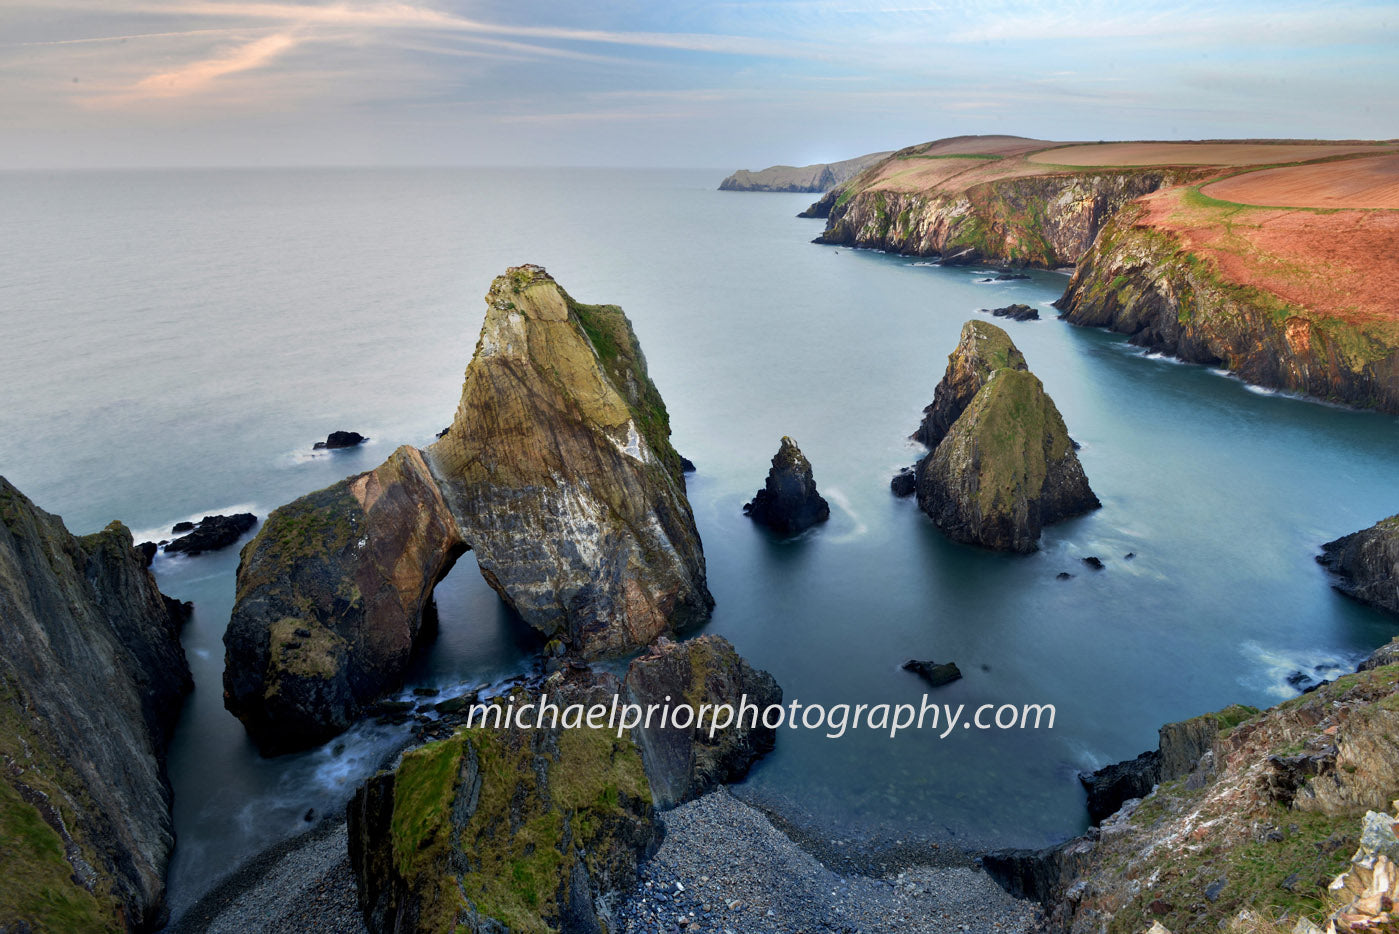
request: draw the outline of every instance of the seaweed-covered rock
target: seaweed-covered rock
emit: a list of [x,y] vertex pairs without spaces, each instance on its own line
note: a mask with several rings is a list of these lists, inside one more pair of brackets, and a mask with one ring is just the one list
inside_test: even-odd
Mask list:
[[1384,520],[1369,528],[1324,544],[1317,560],[1336,575],[1336,590],[1363,602],[1399,615],[1399,514]]
[[968,405],[993,374],[1004,369],[1028,370],[1024,357],[1004,330],[988,323],[972,320],[963,326],[957,346],[949,356],[945,372],[934,392],[934,401],[924,409],[924,419],[911,438],[935,449]]
[[[350,858],[367,927],[374,932],[468,931],[474,934],[573,932],[592,934],[617,929],[610,913],[619,895],[636,884],[638,864],[658,843],[650,793],[639,750],[629,737],[610,730],[545,725],[538,729],[472,726],[405,754],[396,769],[376,775],[358,790],[349,807]],[[611,675],[574,672],[554,676],[543,686],[553,704],[610,704],[620,685]],[[522,691],[515,699],[521,703],[539,698]]]
[[[931,453],[917,467],[918,504],[950,538],[996,550],[1026,553],[1037,549],[1042,526],[1097,508],[1100,504],[1090,488],[1060,414],[1037,377],[1024,368],[1024,360],[1004,331],[988,323],[969,322],[957,351],[952,355],[943,384],[949,388],[933,406],[934,429],[950,416],[956,418]],[[958,411],[962,399],[979,382],[970,400]]]
[[58,517],[43,511],[0,477],[0,931],[146,930],[161,922],[165,871],[175,841],[163,757],[191,679],[178,636],[178,624],[126,528],[116,521],[95,535],[72,536]]
[[243,552],[237,574],[237,598],[226,634],[225,703],[267,755],[321,743],[347,728],[373,700],[400,684],[435,584],[442,579],[466,546],[420,451],[403,446],[377,469],[348,479],[275,510]]
[[746,515],[784,535],[795,535],[829,518],[830,510],[827,502],[817,491],[810,463],[792,438],[785,436],[781,439],[779,450],[773,457],[765,485],[743,509]]
[[685,703],[698,712],[702,705],[731,705],[736,712],[731,724],[710,734],[710,726],[718,726],[713,717],[698,720],[686,727],[652,725],[639,727],[632,733],[641,749],[656,806],[669,808],[699,796],[719,784],[744,778],[753,762],[774,748],[775,730],[736,715],[743,701],[762,709],[782,702],[782,691],[770,673],[752,667],[727,640],[715,635],[705,635],[679,643],[662,638],[650,651],[631,662],[624,681],[628,700],[639,705],[663,705],[670,696],[672,704]]
[[239,513],[231,516],[217,515],[203,517],[198,524],[181,523],[174,529],[178,531],[183,527],[190,527],[187,533],[164,546],[167,553],[181,553],[193,556],[229,547],[256,525],[257,517],[250,513]]

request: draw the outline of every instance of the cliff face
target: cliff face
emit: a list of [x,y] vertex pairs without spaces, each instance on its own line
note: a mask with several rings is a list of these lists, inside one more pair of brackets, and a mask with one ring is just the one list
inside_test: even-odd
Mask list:
[[1054,268],[1076,263],[1110,217],[1133,199],[1185,178],[1187,172],[1167,169],[1110,170],[1084,170],[1072,173],[1020,175],[980,182],[963,189],[951,186],[917,190],[897,190],[876,186],[861,188],[862,175],[831,194],[807,211],[808,216],[827,216],[827,227],[816,242],[872,248],[920,256],[939,256],[948,264],[999,262]]
[[[635,883],[638,862],[658,843],[651,798],[639,751],[631,739],[608,730],[549,728],[535,729],[474,727],[406,754],[395,771],[378,774],[357,792],[349,807],[350,853],[366,924],[371,932],[433,932],[453,930],[490,934],[506,930],[528,934],[558,931],[597,934],[611,929],[611,902]],[[545,684],[550,700],[559,704],[610,704],[619,684],[610,675],[573,675]]]
[[1322,917],[1329,883],[1345,867],[1357,846],[1360,819],[1368,809],[1384,811],[1399,792],[1399,665],[1394,665],[1391,645],[1382,662],[1258,714],[1239,707],[1183,724],[1210,727],[1174,747],[1190,754],[1166,771],[1155,791],[1127,805],[1083,837],[1044,853],[1014,852],[988,855],[985,866],[1010,888],[1041,899],[1049,909],[1048,931],[1137,934],[1156,920],[1172,931],[1256,930],[1289,911],[1288,931],[1299,916]]
[[178,638],[178,608],[160,593],[125,527],[115,522],[99,533],[78,538],[0,477],[0,841],[0,930],[145,930],[160,922],[165,872],[174,839],[163,756],[191,677]]
[[227,635],[226,702],[268,754],[307,747],[342,732],[364,706],[400,683],[433,589],[465,548],[473,548],[485,579],[524,620],[577,657],[622,653],[707,616],[713,602],[706,585],[704,556],[685,491],[681,459],[669,442],[669,418],[629,323],[619,308],[576,304],[539,266],[512,269],[493,283],[480,340],[468,367],[457,416],[444,438],[425,451],[401,447],[383,466],[277,509],[241,556],[236,605]]
[[815,164],[799,167],[776,165],[759,171],[737,170],[721,182],[718,190],[731,191],[793,192],[825,192],[848,180],[865,168],[889,155],[887,151],[827,164]]
[[1399,352],[1392,341],[1344,318],[1319,314],[1260,288],[1238,284],[1222,274],[1216,263],[1188,249],[1182,239],[1167,229],[1144,222],[1144,211],[1131,207],[1112,220],[1082,258],[1059,305],[1065,319],[1074,324],[1103,327],[1128,335],[1133,343],[1195,363],[1225,367],[1252,384],[1296,392],[1349,405],[1399,412]]
[[[744,697],[760,710],[782,701],[782,690],[768,672],[753,668],[726,639],[712,635],[705,635],[678,644],[665,639],[629,665],[624,684],[628,701],[642,705],[663,705],[667,696],[698,710],[701,704],[730,704],[737,707]],[[738,781],[746,775],[752,763],[775,747],[775,730],[747,720],[735,720],[734,724],[709,736],[712,719],[684,728],[654,724],[637,728],[632,734],[641,750],[655,805],[666,809],[697,797],[721,783]]]
[[426,452],[488,582],[529,624],[581,656],[592,657],[645,645],[663,632],[705,619],[713,603],[706,584],[702,547],[685,491],[681,459],[669,442],[669,418],[627,318],[617,307],[577,304],[540,267],[523,266],[493,282],[480,341],[467,372],[457,416],[447,435]]
[[343,731],[360,716],[363,707],[399,684],[413,649],[432,590],[466,546],[420,451],[404,446],[379,467],[302,498],[273,512],[240,558],[235,607],[226,633],[225,702],[269,755],[321,742]]
[[1316,559],[1336,575],[1336,588],[1347,595],[1395,614],[1399,614],[1399,516],[1392,516],[1367,529],[1348,535],[1324,545],[1322,554]]
[[[1098,507],[1059,412],[1037,378],[1025,368],[1024,358],[1004,331],[985,322],[972,321],[965,324],[958,347],[949,358],[948,367],[920,433],[935,440],[936,446],[914,469],[918,504],[951,539],[992,549],[1025,553],[1036,550],[1043,526]],[[939,438],[942,423],[951,420],[951,424]]]

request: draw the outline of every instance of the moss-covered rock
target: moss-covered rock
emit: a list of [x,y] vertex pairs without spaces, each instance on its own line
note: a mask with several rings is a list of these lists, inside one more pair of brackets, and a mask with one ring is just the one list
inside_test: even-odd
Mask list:
[[830,517],[829,504],[817,491],[810,462],[792,438],[785,436],[781,439],[779,450],[773,457],[765,485],[744,508],[744,513],[755,521],[767,526],[783,535],[795,535]]
[[466,546],[420,451],[404,446],[379,467],[302,498],[274,511],[242,553],[237,580],[237,599],[225,637],[225,702],[265,753],[273,754],[317,744],[346,729],[367,705],[400,684],[436,583],[446,574]]
[[474,357],[468,367],[456,418],[447,435],[427,450],[428,457],[488,581],[526,622],[585,658],[619,653],[648,643],[662,633],[706,618],[713,604],[706,583],[702,548],[685,491],[682,460],[669,441],[669,418],[627,317],[615,306],[587,306],[573,300],[541,267],[521,266],[496,279],[487,297],[488,310]]
[[1367,529],[1356,532],[1325,544],[1317,560],[1336,574],[1335,589],[1361,601],[1399,615],[1399,516],[1392,516]]
[[[628,700],[641,706],[687,703],[697,714],[695,721],[684,727],[654,723],[636,728],[632,733],[640,747],[656,806],[666,808],[691,800],[719,784],[741,780],[755,761],[775,747],[775,731],[749,716],[741,717],[739,708],[745,701],[760,711],[783,700],[781,688],[768,672],[753,668],[724,637],[706,634],[678,644],[664,638],[630,664],[624,681]],[[716,705],[731,705],[732,713],[717,715],[712,711]],[[712,710],[707,716],[701,710],[707,706]],[[710,729],[724,723],[724,729]]]
[[0,931],[145,931],[161,921],[165,871],[174,841],[163,755],[190,681],[171,601],[161,595],[127,529],[118,522],[95,534],[78,537],[0,477]]
[[[370,931],[544,934],[550,931],[601,933],[613,929],[610,913],[616,897],[636,883],[637,865],[658,843],[650,794],[640,752],[629,736],[605,729],[546,727],[536,729],[473,727],[405,754],[397,768],[374,777],[357,792],[349,807],[351,862],[358,881],[362,911]],[[573,672],[553,677],[543,688],[557,704],[610,704],[620,686],[612,676]],[[538,700],[538,696],[521,692],[516,701]]]
[[1026,552],[1036,550],[1042,526],[1098,508],[1099,502],[1090,488],[1062,418],[1037,377],[1024,368],[1024,359],[1004,331],[987,323],[973,321],[966,326],[925,424],[928,436],[934,437],[945,419],[954,419],[931,453],[917,464],[916,482],[919,505],[948,536],[958,541],[1003,551]]

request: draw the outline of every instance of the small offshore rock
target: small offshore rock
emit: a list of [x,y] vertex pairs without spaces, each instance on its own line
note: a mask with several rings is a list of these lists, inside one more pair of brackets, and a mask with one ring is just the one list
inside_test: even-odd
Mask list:
[[241,513],[230,516],[218,515],[205,517],[186,534],[164,546],[167,553],[182,553],[192,556],[225,548],[233,544],[257,523],[257,517],[250,513]]
[[1098,556],[1089,556],[1081,559],[1083,564],[1093,570],[1098,571],[1105,569],[1105,564]]
[[136,546],[137,550],[143,557],[144,563],[147,568],[151,566],[158,551],[159,547],[155,542],[145,541]]
[[1017,321],[1039,320],[1039,313],[1036,308],[1022,303],[1016,303],[1004,307],[993,309],[981,309],[981,311],[996,317],[1002,317]]
[[817,490],[810,463],[792,438],[784,435],[774,458],[765,485],[744,508],[744,513],[755,521],[768,526],[781,534],[793,536],[830,517],[829,505]]
[[314,444],[313,449],[319,450],[326,449],[340,449],[352,447],[365,443],[369,439],[357,432],[351,431],[332,431],[325,440]]
[[192,531],[195,527],[195,523],[188,521],[183,521],[175,524],[172,528],[172,534],[180,534]]
[[1068,580],[1073,578],[1075,576],[1071,573],[1067,572],[1059,572],[1056,576],[1056,580]]
[[892,493],[897,497],[903,498],[914,495],[916,491],[916,471],[914,467],[905,467],[891,479],[890,486]]
[[683,473],[689,473],[696,472],[697,468],[693,462],[687,457],[681,456],[680,460]]
[[962,674],[955,663],[937,663],[933,661],[909,659],[901,666],[903,670],[913,672],[927,681],[934,687],[939,687],[953,682],[962,678]]

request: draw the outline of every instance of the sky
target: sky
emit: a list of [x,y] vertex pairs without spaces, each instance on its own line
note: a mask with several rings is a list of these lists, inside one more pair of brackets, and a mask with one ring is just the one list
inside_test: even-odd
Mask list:
[[0,0],[0,168],[343,165],[509,165],[749,168],[828,161],[966,133],[1004,133],[1058,140],[1234,138],[1399,138],[1399,3],[1254,2],[1146,3],[1135,0],[944,0],[756,0],[752,2],[436,0]]

